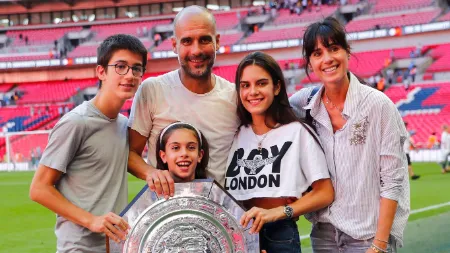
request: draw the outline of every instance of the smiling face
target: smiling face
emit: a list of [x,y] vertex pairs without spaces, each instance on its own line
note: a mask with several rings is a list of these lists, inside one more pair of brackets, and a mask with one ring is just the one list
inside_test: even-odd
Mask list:
[[317,76],[326,86],[331,84],[336,85],[342,85],[349,82],[348,75],[347,77],[349,55],[348,55],[347,51],[337,44],[331,43],[326,48],[318,38],[316,46],[310,57],[310,66],[313,71]]
[[273,102],[275,96],[279,94],[280,90],[280,85],[274,84],[272,78],[268,72],[261,67],[257,65],[248,65],[243,69],[241,77],[239,84],[239,97],[245,109],[251,114],[252,118],[257,117],[266,117],[266,112]]
[[[116,71],[116,66],[106,66],[106,70],[103,66],[98,65],[97,68],[97,74],[98,78],[102,81],[102,85],[101,90],[112,97],[117,98],[121,100],[126,100],[132,98],[136,92],[138,87],[142,80],[142,77],[138,76],[139,77],[134,76],[131,69],[124,75],[119,75]],[[134,53],[128,50],[119,50],[114,52],[109,62],[108,61],[108,65],[117,65],[120,73],[121,68],[127,68],[126,64],[127,65],[132,67],[143,66],[142,60],[142,56],[136,53]]]
[[178,58],[182,73],[192,78],[209,78],[216,56],[216,52],[219,48],[219,41],[220,35],[216,34],[215,26],[208,13],[187,13],[178,19],[175,28],[175,36],[172,40],[173,48],[174,53],[178,54]]
[[182,128],[173,130],[167,140],[165,147],[165,151],[161,150],[159,155],[162,161],[167,164],[170,173],[176,182],[189,182],[195,179],[195,171],[197,167],[197,164],[201,162],[203,156],[203,152],[200,148],[196,134],[193,130]]

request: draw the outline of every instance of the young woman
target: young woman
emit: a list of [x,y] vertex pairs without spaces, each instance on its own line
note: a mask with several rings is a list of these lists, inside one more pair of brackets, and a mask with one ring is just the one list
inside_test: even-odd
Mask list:
[[[329,17],[323,21],[311,24],[307,29],[303,38],[303,55],[306,62],[305,69],[308,74],[312,71],[323,82],[318,91],[313,88],[304,89],[291,96],[290,102],[299,117],[305,117],[309,111],[324,149],[335,192],[335,200],[329,208],[316,212],[312,219],[314,224],[311,236],[314,253],[331,252],[363,253],[384,252],[396,252],[396,247],[402,245],[402,238],[409,214],[409,184],[406,157],[402,149],[407,133],[400,115],[392,101],[381,92],[362,84],[349,70],[350,47],[347,41],[344,29],[336,19]],[[308,104],[308,99],[313,93],[314,95]]]
[[[328,206],[333,200],[333,189],[323,152],[318,141],[307,126],[297,120],[289,105],[284,79],[281,69],[273,58],[261,52],[254,52],[245,57],[241,62],[237,70],[236,79],[236,88],[238,95],[238,115],[242,124],[234,140],[228,160],[225,187],[237,200],[243,201],[245,206],[250,209],[241,219],[241,224],[246,227],[251,219],[254,219],[250,232],[260,232],[261,248],[269,253],[301,252],[298,230],[294,217]],[[311,186],[312,190],[302,198],[302,194]]]
[[209,156],[209,151],[208,144],[206,139],[197,128],[187,123],[181,122],[175,122],[165,127],[160,133],[156,147],[157,169],[164,170],[168,170],[175,182],[189,182],[195,179],[201,179],[206,178],[206,168],[208,164]]

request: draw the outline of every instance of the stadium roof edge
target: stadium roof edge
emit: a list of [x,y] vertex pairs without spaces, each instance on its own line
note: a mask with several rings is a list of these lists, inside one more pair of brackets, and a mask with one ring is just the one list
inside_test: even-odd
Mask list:
[[[94,21],[90,22],[89,21],[75,22],[55,24],[30,25],[24,26],[20,26],[4,27],[0,28],[0,32],[15,31],[23,30],[44,29],[51,29],[69,27],[89,26],[96,25],[112,24],[140,22],[156,20],[173,19],[176,14],[164,14],[160,15],[150,16],[145,17],[131,18],[111,19]],[[226,13],[232,11],[239,11],[246,10],[249,8],[234,8],[229,11],[213,11],[214,14]]]

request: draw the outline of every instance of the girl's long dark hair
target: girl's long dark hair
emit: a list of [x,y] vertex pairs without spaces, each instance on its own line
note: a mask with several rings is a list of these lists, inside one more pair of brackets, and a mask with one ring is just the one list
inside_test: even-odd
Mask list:
[[[295,122],[300,122],[312,136],[321,148],[320,142],[313,131],[314,127],[311,122],[308,122],[303,119],[297,118],[290,105],[286,89],[285,79],[284,78],[283,73],[277,62],[269,55],[258,51],[249,54],[241,61],[237,69],[235,83],[238,96],[238,100],[237,113],[241,121],[241,125],[247,126],[252,123],[252,119],[251,114],[247,111],[243,105],[239,95],[240,93],[240,82],[243,71],[248,65],[256,65],[264,69],[271,77],[274,85],[278,83],[280,86],[280,90],[279,94],[275,96],[273,101],[267,111],[266,116],[271,117],[275,122],[283,125]],[[275,126],[267,126],[271,128]]]

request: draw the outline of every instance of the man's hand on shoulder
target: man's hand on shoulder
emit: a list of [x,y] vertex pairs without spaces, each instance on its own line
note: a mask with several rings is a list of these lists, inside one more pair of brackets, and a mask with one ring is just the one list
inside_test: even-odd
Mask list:
[[147,175],[146,180],[150,190],[156,192],[157,196],[161,196],[163,195],[165,199],[167,199],[174,196],[175,187],[174,186],[174,181],[170,174],[168,170],[161,170],[155,169]]

